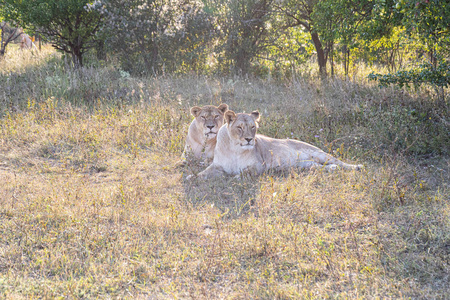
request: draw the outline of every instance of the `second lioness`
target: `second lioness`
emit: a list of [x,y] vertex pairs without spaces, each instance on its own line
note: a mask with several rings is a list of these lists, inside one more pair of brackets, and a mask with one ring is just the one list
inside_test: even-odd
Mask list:
[[304,142],[288,139],[276,139],[261,135],[256,133],[260,116],[259,112],[255,111],[250,114],[241,113],[236,114],[232,111],[227,111],[225,114],[226,125],[221,127],[218,133],[216,146],[213,163],[202,172],[197,175],[203,179],[210,178],[226,174],[231,175],[236,175],[242,172],[248,172],[252,174],[261,174],[268,170],[285,170],[291,168],[312,168],[323,167],[330,170],[340,167],[346,169],[360,170],[363,165],[354,165],[345,163],[337,159],[314,146]]
[[204,160],[211,160],[214,155],[214,151],[216,143],[216,137],[217,133],[224,122],[224,114],[228,109],[228,104],[221,104],[217,107],[212,105],[207,105],[202,107],[196,106],[192,107],[190,111],[195,118],[192,122],[189,127],[186,143],[183,155],[183,159],[185,159],[192,155],[197,159]]

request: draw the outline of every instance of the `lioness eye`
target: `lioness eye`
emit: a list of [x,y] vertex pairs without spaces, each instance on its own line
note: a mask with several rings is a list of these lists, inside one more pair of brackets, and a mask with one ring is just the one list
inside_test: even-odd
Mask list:
[[204,120],[205,120],[207,119],[203,116],[200,117]]
[[219,115],[217,115],[216,114],[215,119],[219,118]]
[[255,129],[255,126],[252,126],[252,129]]

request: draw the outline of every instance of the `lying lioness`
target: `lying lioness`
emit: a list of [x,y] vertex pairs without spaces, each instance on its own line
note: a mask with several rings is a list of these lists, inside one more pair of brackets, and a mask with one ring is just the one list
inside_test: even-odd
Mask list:
[[197,175],[202,178],[211,178],[225,174],[232,175],[236,175],[242,172],[247,172],[258,175],[263,173],[268,170],[285,170],[291,168],[313,168],[322,167],[326,169],[333,170],[339,167],[346,169],[360,170],[363,165],[354,165],[345,163],[337,159],[318,148],[307,143],[295,140],[285,139],[276,139],[261,135],[256,133],[260,116],[259,111],[254,111],[250,114],[241,113],[236,114],[232,111],[227,111],[225,114],[226,125],[221,127],[218,133],[213,163],[203,171]]
[[201,107],[195,106],[191,108],[190,112],[195,118],[191,123],[189,127],[185,148],[182,157],[184,161],[191,155],[203,161],[208,160],[212,160],[216,143],[216,137],[217,133],[224,122],[224,114],[228,109],[228,104],[222,104],[217,107],[216,106],[208,105]]

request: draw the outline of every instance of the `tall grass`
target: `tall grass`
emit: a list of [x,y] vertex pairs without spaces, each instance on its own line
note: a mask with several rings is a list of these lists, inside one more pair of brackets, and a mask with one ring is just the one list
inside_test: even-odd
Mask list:
[[[64,59],[46,49],[40,54],[13,53],[0,63],[0,267],[0,293],[3,298],[184,298],[204,299],[375,298],[445,298],[448,293],[450,229],[448,133],[448,111],[424,91],[412,92],[393,88],[380,89],[364,81],[301,79],[286,81],[198,76],[135,78],[111,66],[93,66],[74,72],[65,65]],[[222,101],[238,112],[259,109],[263,117],[259,131],[272,137],[300,139],[317,145],[343,160],[367,165],[365,171],[325,173],[318,171],[267,175],[256,178],[222,179],[215,182],[184,182],[185,175],[199,171],[203,166],[176,167],[184,145],[184,139],[190,120],[189,107],[195,104],[218,104]]]

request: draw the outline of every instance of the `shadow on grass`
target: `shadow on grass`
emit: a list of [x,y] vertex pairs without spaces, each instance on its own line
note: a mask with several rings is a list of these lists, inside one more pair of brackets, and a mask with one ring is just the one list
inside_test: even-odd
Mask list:
[[[183,184],[186,197],[186,201],[195,207],[199,207],[207,205],[214,206],[219,209],[222,213],[226,213],[228,218],[238,218],[252,211],[257,215],[258,213],[258,207],[262,192],[266,186],[274,185],[274,181],[283,181],[288,178],[293,178],[293,173],[289,171],[273,171],[260,176],[243,175],[239,176],[224,176],[209,180],[205,180],[195,177],[188,181],[183,178]],[[195,162],[182,167],[186,175],[193,174],[197,174],[206,168],[206,165]],[[306,176],[311,171],[303,170],[296,170],[297,176]]]
[[246,178],[238,179],[229,177],[227,178],[220,178],[213,181],[207,181],[201,182],[200,179],[196,178],[184,183],[184,189],[186,197],[186,201],[194,207],[210,206],[214,206],[219,209],[222,213],[226,213],[229,218],[237,218],[250,212],[255,203],[257,197],[262,183],[257,179],[253,181]]

